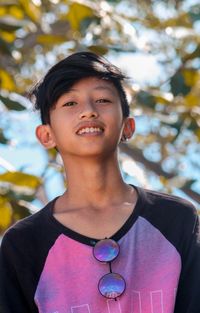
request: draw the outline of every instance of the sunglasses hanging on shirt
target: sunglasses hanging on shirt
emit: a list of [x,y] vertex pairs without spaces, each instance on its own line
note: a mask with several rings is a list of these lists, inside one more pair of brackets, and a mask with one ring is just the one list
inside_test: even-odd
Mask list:
[[102,277],[99,281],[98,286],[99,291],[101,294],[103,296],[110,299],[116,299],[123,294],[126,288],[126,284],[124,279],[120,274],[112,272],[112,268],[111,264],[113,260],[114,260],[118,257],[120,250],[119,244],[115,241],[111,239],[106,238],[97,242],[93,248],[93,254],[96,260],[100,261],[98,262],[108,263],[110,272]]

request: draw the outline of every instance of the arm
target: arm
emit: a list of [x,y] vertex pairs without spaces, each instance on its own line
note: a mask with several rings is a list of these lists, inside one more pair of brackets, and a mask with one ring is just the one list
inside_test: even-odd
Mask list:
[[24,257],[18,253],[18,249],[16,248],[14,239],[12,237],[13,243],[9,237],[10,236],[5,235],[2,242],[0,249],[0,312],[5,313],[28,313],[37,312],[36,309],[31,310],[29,305],[24,293],[23,286],[24,281],[20,279],[23,278],[23,266],[19,267],[19,260]]
[[187,247],[182,257],[182,268],[177,295],[175,309],[174,313],[200,313],[200,230],[199,219],[197,215],[196,216],[195,224],[193,228],[190,236],[190,240],[188,240]]

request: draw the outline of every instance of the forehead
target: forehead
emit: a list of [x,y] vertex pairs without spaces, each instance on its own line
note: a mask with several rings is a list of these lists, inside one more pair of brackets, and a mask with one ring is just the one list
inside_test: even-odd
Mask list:
[[118,94],[117,91],[117,90],[113,83],[109,80],[101,78],[95,77],[89,77],[81,79],[80,80],[76,82],[71,86],[67,92],[75,92],[86,91],[86,92],[91,90],[93,91],[97,90],[104,91],[104,90],[109,92]]

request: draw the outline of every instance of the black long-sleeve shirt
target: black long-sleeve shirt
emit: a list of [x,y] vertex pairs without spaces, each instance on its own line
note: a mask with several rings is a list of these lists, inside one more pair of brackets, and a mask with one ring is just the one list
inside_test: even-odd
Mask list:
[[53,207],[56,199],[52,201],[41,210],[33,215],[18,222],[6,232],[3,239],[0,252],[0,313],[155,313],[200,313],[200,245],[199,222],[196,210],[189,202],[179,198],[135,187],[138,193],[138,201],[131,215],[124,224],[112,237],[120,245],[120,254],[112,263],[112,270],[122,275],[126,282],[126,290],[117,301],[105,298],[98,292],[98,283],[101,277],[109,272],[108,264],[102,264],[95,259],[92,251],[97,239],[87,237],[68,228],[57,221],[53,215]]

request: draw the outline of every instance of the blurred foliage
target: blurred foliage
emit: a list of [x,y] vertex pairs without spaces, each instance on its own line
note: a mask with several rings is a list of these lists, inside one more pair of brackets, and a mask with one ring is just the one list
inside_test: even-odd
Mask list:
[[[198,180],[197,175],[200,170],[200,165],[195,155],[199,154],[200,130],[200,9],[199,3],[189,5],[187,1],[125,0],[47,0],[43,1],[37,0],[1,0],[0,15],[0,144],[9,146],[10,143],[6,135],[6,125],[1,125],[1,116],[13,110],[18,111],[28,110],[21,100],[13,99],[13,94],[19,94],[25,96],[31,85],[41,77],[52,64],[74,51],[89,50],[105,55],[109,52],[118,53],[141,53],[145,55],[154,55],[163,70],[163,74],[158,83],[144,87],[129,83],[127,90],[132,100],[132,113],[138,118],[147,116],[148,128],[145,133],[138,132],[130,143],[121,146],[121,151],[141,165],[147,176],[153,175],[158,178],[162,191],[173,192],[177,189],[182,191],[193,200],[200,204],[200,195],[194,187]],[[0,165],[4,172],[0,177],[0,231],[4,230],[18,219],[31,213],[31,200],[40,196],[42,182],[40,178],[15,170],[4,160],[0,158]],[[62,172],[62,167],[55,152],[48,152],[50,165]],[[191,167],[190,176],[184,174],[184,157],[187,157]],[[141,63],[141,72],[145,70]],[[156,152],[159,157],[155,160]]]

